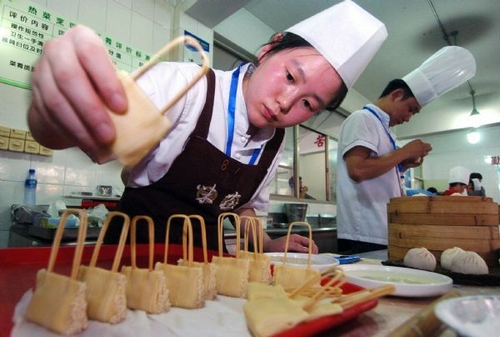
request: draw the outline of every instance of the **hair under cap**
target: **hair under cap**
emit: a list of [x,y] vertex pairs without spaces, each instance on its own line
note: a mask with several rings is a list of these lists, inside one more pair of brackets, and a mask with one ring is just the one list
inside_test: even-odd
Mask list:
[[307,41],[325,57],[338,73],[348,88],[352,87],[387,37],[387,31],[385,25],[369,13],[350,0],[346,0],[327,9],[285,30],[300,36]]

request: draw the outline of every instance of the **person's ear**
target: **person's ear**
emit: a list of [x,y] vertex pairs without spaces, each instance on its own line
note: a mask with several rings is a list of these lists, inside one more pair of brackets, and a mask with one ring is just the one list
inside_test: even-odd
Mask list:
[[391,92],[390,95],[392,101],[396,101],[397,99],[402,100],[404,96],[404,90],[400,88],[398,89],[396,89]]
[[284,35],[283,33],[277,33],[273,35],[270,42],[264,45],[258,54],[258,58],[259,64],[261,61],[273,46],[273,45],[275,42],[280,40]]

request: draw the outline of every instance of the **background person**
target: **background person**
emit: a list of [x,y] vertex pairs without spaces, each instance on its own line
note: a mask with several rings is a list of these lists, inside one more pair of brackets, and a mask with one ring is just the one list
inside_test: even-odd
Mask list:
[[[308,194],[308,187],[303,185],[302,181],[302,177],[299,177],[299,198],[315,200],[315,198]],[[295,194],[295,178],[292,176],[289,180],[289,184],[292,190],[292,194]]]
[[425,156],[431,151],[432,146],[418,138],[401,147],[396,147],[396,139],[390,127],[407,122],[427,104],[442,94],[454,88],[467,80],[475,74],[475,61],[472,55],[464,48],[452,46],[443,48],[430,57],[419,67],[401,79],[392,80],[383,91],[378,100],[351,114],[344,122],[341,128],[338,147],[337,190],[337,224],[339,252],[346,254],[385,249],[388,243],[387,220],[387,205],[393,197],[404,196],[400,178],[407,169],[421,165]]
[[472,174],[471,172],[468,190],[468,195],[471,196],[486,196],[484,187],[482,184],[482,180],[483,178],[481,174],[477,172],[473,172]]
[[445,191],[443,193],[444,196],[450,196],[454,195],[467,196],[467,189],[469,181],[470,171],[466,168],[461,166],[457,166],[450,169],[449,174],[449,188]]

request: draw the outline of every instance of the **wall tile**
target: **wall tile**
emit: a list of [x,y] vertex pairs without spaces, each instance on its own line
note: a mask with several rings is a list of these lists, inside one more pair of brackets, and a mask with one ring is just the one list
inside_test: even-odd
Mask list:
[[47,8],[55,13],[60,15],[69,20],[77,20],[78,4],[79,0],[51,0],[47,2]]
[[156,53],[158,51],[169,42],[172,38],[172,34],[171,29],[170,29],[165,26],[155,23],[153,29],[152,51],[152,52]]
[[105,34],[113,38],[127,43],[130,41],[131,29],[131,24],[132,16],[130,10],[117,2],[109,1],[108,3],[106,19],[106,29]]
[[155,16],[154,14],[155,8],[155,0],[132,0],[132,10],[137,13],[146,18],[150,21],[153,21]]
[[154,22],[164,26],[169,29],[172,29],[174,11],[173,7],[168,4],[167,1],[163,0],[156,0],[155,2],[154,13]]
[[140,14],[136,13],[132,13],[131,33],[130,40],[130,44],[136,48],[142,50],[146,52],[153,52],[153,22]]
[[132,4],[133,0],[108,0],[108,2],[115,2],[120,4],[129,9],[133,8],[132,7]]
[[[106,28],[107,6],[102,6],[103,0],[85,0],[79,1],[78,14],[77,20],[79,24],[83,24],[93,29],[99,33],[103,33]],[[99,8],[99,10],[95,9]]]

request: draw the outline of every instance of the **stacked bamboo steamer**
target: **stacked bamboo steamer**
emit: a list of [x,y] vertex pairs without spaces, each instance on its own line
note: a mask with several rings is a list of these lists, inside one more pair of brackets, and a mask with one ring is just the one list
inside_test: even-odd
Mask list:
[[416,196],[392,198],[388,206],[388,256],[390,261],[399,261],[403,259],[409,249],[417,247],[425,247],[434,254],[438,261],[442,252],[448,248],[457,247],[478,253],[486,262],[490,266],[498,266],[498,251],[500,247],[499,220],[499,206],[492,198],[484,197],[442,196]]

